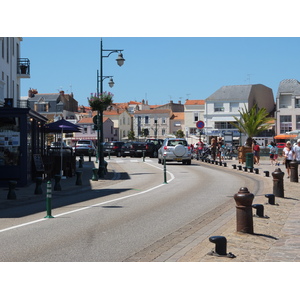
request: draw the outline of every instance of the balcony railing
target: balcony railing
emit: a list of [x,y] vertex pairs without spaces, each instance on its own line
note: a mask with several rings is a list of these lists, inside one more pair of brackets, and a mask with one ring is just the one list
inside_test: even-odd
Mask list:
[[30,76],[30,60],[27,58],[20,58],[18,59],[17,68],[17,73],[20,77],[25,78],[29,78]]

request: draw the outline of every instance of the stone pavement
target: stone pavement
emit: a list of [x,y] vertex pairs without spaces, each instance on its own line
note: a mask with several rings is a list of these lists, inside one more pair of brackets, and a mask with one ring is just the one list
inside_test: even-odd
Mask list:
[[[263,192],[255,196],[253,204],[264,204],[264,214],[270,218],[253,217],[254,229],[254,234],[237,233],[236,229],[235,206],[231,200],[230,209],[224,207],[215,212],[215,216],[210,215],[204,220],[196,220],[187,225],[184,238],[179,238],[185,230],[181,229],[171,235],[176,236],[177,244],[172,246],[163,245],[163,251],[158,254],[151,249],[147,252],[152,254],[144,256],[144,261],[171,261],[192,262],[292,262],[300,261],[300,214],[299,189],[300,183],[292,182],[287,178],[285,166],[271,166],[268,158],[262,158],[259,167],[259,174],[251,173],[233,169],[232,165],[239,163],[235,160],[226,160],[227,168],[195,160],[192,164],[199,164],[199,168],[205,165],[212,168],[224,168],[228,172],[233,172],[252,177],[263,182]],[[119,175],[122,170],[118,169],[118,164],[109,163],[106,178],[96,181],[91,181],[94,162],[89,162],[86,158],[82,168],[76,169],[82,172],[82,185],[76,185],[76,176],[61,180],[62,191],[53,191],[53,197],[61,197],[80,193],[91,189],[103,187],[113,183],[114,179],[120,179]],[[25,187],[16,187],[17,200],[7,200],[8,188],[0,188],[0,210],[7,209],[30,203],[45,201],[46,193],[46,184],[45,181],[42,185],[43,195],[35,195],[35,183]],[[285,173],[284,180],[284,198],[275,197],[275,205],[266,204],[269,200],[263,195],[273,193],[273,179],[271,173],[278,167]],[[209,242],[209,237],[216,235],[225,236],[227,240],[227,253],[232,252],[236,258],[223,257],[208,255],[211,250],[215,250],[215,245]],[[209,219],[214,220],[214,217],[219,217],[207,227],[196,228],[198,223],[205,223]],[[269,171],[269,177],[265,176],[264,171]],[[133,257],[130,261],[142,261]],[[158,247],[160,241],[153,245]]]
[[[299,191],[300,183],[296,182],[291,182],[287,177],[285,166],[272,166],[268,158],[266,157],[261,159],[259,166],[253,166],[259,169],[259,174],[251,173],[247,172],[247,176],[252,176],[263,181],[264,186],[262,194],[255,196],[253,204],[264,204],[264,215],[270,218],[265,218],[253,217],[254,230],[254,234],[240,233],[236,231],[236,214],[234,208],[234,217],[224,215],[224,224],[209,234],[209,236],[225,236],[227,240],[227,253],[230,252],[236,256],[235,258],[208,255],[212,250],[215,251],[215,244],[212,244],[207,238],[190,249],[176,261],[205,262],[300,262],[300,198]],[[273,181],[272,172],[278,167],[284,174],[284,198],[279,197],[275,197],[275,205],[268,204],[268,199],[265,194],[273,194]],[[232,164],[238,164],[237,160],[227,161],[227,171],[245,173],[244,170],[234,170]],[[269,177],[266,177],[264,171],[269,171]],[[224,168],[223,166],[213,166],[211,167]],[[253,209],[254,214],[257,212]]]

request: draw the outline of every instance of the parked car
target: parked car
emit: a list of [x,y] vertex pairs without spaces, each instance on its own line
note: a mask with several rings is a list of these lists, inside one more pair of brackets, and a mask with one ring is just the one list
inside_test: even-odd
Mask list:
[[105,142],[103,146],[103,150],[104,156],[113,155],[119,157],[121,156],[121,148],[123,144],[124,146],[124,142],[118,141],[112,141],[110,142]]
[[63,154],[73,154],[73,150],[72,147],[68,146],[65,142],[53,142],[50,144],[50,148],[48,145],[48,150],[49,154],[55,154],[59,155],[61,152],[61,150]]
[[139,142],[137,141],[132,143],[130,151],[130,156],[133,157],[142,157],[144,152],[145,156],[153,158],[153,157],[157,157],[158,149],[157,145],[155,145],[152,141],[150,142],[145,141],[141,141]]
[[153,150],[150,157],[154,157],[157,158],[158,156],[158,151],[160,147],[161,147],[164,140],[162,139],[160,139],[150,138],[146,140],[146,143],[153,143],[154,145],[154,147],[152,147],[152,151]]
[[165,139],[161,147],[158,151],[158,163],[163,163],[165,158],[167,163],[168,162],[175,161],[190,165],[192,157],[191,156],[191,149],[187,141],[183,138],[168,138],[166,139]]
[[84,155],[88,156],[91,152],[92,157],[96,155],[96,148],[92,140],[78,140],[75,145],[75,154],[79,156],[80,155]]
[[277,148],[284,148],[286,145],[286,143],[276,143]]
[[121,156],[123,157],[130,156],[130,151],[132,143],[133,142],[127,142],[123,144],[121,148]]

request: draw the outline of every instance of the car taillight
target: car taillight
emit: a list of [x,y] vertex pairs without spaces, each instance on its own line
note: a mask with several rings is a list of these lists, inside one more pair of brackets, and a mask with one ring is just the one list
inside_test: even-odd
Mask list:
[[191,147],[189,145],[188,148],[189,152],[191,149]]
[[164,150],[167,150],[167,146],[164,146]]
[[149,148],[148,144],[147,146],[146,144],[146,150],[150,149]]
[[114,145],[113,149],[117,149],[119,147],[115,146]]

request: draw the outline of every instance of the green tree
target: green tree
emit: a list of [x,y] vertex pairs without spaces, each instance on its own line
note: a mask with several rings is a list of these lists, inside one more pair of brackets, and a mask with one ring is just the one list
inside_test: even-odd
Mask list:
[[248,137],[246,143],[247,147],[252,145],[253,137],[257,136],[261,132],[270,128],[269,122],[275,119],[267,116],[269,115],[265,108],[258,109],[256,104],[249,110],[245,107],[239,110],[240,118],[234,116],[236,122],[231,122],[232,125],[236,127],[239,131],[243,133]]
[[135,140],[135,135],[134,130],[133,132],[132,130],[128,132],[128,139],[131,140]]
[[184,132],[180,129],[178,130],[177,131],[175,135],[177,138],[183,138],[185,136]]

